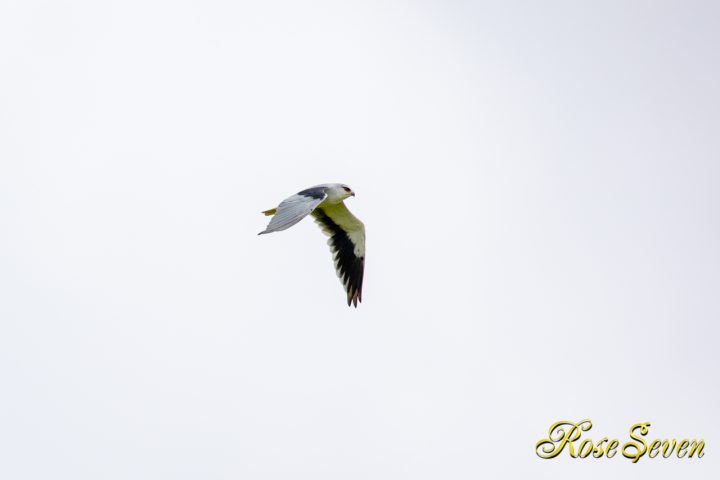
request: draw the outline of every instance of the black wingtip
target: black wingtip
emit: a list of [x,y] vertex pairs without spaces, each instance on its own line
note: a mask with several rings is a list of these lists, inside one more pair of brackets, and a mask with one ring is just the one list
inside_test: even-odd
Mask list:
[[348,294],[347,302],[349,307],[353,306],[353,307],[357,308],[358,301],[362,303],[362,300],[360,296],[356,293],[355,294],[349,295]]

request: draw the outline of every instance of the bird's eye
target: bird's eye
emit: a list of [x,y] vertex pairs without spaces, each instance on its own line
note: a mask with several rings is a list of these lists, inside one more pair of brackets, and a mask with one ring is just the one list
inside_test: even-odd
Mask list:
[[346,192],[350,192],[352,190],[349,187],[345,186],[343,186],[343,188]]

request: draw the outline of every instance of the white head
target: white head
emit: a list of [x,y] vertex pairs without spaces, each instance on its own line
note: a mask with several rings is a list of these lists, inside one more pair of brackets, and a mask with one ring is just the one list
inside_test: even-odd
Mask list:
[[344,184],[328,184],[326,191],[327,195],[328,195],[327,200],[330,203],[337,203],[342,201],[345,199],[355,195],[352,189],[348,186]]

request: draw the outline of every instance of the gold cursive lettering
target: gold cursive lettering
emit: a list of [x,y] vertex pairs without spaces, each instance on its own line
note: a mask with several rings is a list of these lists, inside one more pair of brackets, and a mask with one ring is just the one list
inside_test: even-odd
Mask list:
[[[641,443],[628,442],[622,446],[622,453],[626,458],[630,458],[634,464],[647,452],[647,445],[642,437],[647,435],[650,422],[646,422],[633,425],[630,430],[630,437],[633,439]],[[636,429],[639,433],[635,433]]]
[[542,458],[548,459],[553,458],[560,454],[567,445],[569,453],[575,459],[578,455],[575,451],[573,443],[580,438],[581,432],[589,430],[592,426],[592,422],[588,419],[575,423],[568,421],[559,421],[550,426],[548,438],[538,441],[535,446],[536,454]]
[[551,425],[548,432],[548,437],[537,442],[535,446],[536,455],[545,459],[555,458],[567,449],[568,455],[573,458],[599,458],[603,457],[612,458],[620,451],[625,458],[631,459],[632,463],[636,463],[645,455],[652,459],[660,457],[669,458],[675,455],[679,458],[704,457],[705,440],[672,439],[645,441],[652,423],[648,422],[637,423],[631,426],[629,433],[631,440],[623,444],[621,449],[618,439],[611,439],[604,437],[596,442],[589,438],[581,438],[582,434],[592,429],[592,423],[589,418],[575,423],[568,421],[560,421]]

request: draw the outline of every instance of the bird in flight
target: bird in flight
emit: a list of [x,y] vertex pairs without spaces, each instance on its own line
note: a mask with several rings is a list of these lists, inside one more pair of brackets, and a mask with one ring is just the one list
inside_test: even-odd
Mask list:
[[301,191],[282,201],[278,207],[261,212],[267,216],[273,216],[267,227],[259,235],[285,230],[294,225],[308,215],[312,215],[324,234],[329,237],[328,242],[333,258],[336,272],[346,291],[348,306],[353,305],[357,308],[358,301],[362,302],[362,289],[365,254],[365,231],[363,223],[348,210],[343,201],[356,194],[345,184],[329,183],[315,186]]

